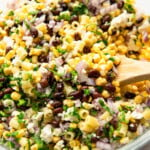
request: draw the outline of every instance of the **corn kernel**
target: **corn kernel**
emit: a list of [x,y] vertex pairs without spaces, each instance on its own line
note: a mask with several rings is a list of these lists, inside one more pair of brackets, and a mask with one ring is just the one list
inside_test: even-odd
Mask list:
[[31,150],[38,150],[38,146],[39,145],[35,144],[31,146]]
[[143,115],[143,116],[145,120],[150,120],[150,109],[148,108],[144,110]]
[[96,85],[101,86],[107,83],[106,79],[101,77],[100,77],[96,79]]
[[70,128],[77,128],[77,124],[75,123],[70,123],[69,127],[70,125]]
[[14,100],[18,101],[21,97],[21,96],[18,92],[14,92],[11,94],[11,98]]
[[137,104],[139,104],[143,102],[143,97],[140,95],[139,95],[134,98],[134,102]]

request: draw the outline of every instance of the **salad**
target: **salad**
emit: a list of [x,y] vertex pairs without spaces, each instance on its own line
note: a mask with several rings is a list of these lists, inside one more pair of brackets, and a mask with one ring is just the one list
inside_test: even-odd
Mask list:
[[11,150],[110,150],[114,150],[128,143],[145,132],[150,127],[150,81],[144,81],[121,87],[119,83],[116,79],[117,75],[117,67],[121,62],[118,54],[124,55],[130,58],[140,60],[150,61],[150,17],[137,14],[133,0],[32,0],[26,0],[22,1],[12,0],[8,6],[9,10],[0,13],[0,142]]

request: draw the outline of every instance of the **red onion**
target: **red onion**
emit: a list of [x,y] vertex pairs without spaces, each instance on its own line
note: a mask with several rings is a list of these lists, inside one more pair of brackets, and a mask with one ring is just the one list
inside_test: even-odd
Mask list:
[[76,69],[77,73],[78,71],[78,76],[79,82],[84,82],[88,85],[93,85],[94,87],[95,83],[94,79],[88,78],[88,77],[85,71],[86,70],[88,66],[85,61],[81,61],[77,64]]
[[62,57],[58,57],[57,59],[56,57],[56,65],[58,66],[62,66],[64,63],[64,61]]
[[114,5],[110,5],[110,7],[104,8],[100,10],[100,14],[104,15],[111,12],[112,11],[116,10],[118,8],[117,5],[118,4],[112,4]]
[[98,141],[96,144],[96,146],[98,149],[105,150],[113,150],[113,147],[112,149],[111,144],[106,143]]
[[145,42],[149,41],[148,34],[149,33],[145,31],[144,33],[143,31],[143,41]]
[[44,22],[45,18],[45,15],[40,16],[42,17],[36,19],[35,24],[36,25],[38,25]]

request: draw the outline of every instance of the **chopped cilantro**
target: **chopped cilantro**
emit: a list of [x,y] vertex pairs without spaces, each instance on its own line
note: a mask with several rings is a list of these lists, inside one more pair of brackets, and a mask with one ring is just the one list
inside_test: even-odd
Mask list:
[[24,117],[24,113],[21,112],[21,113],[17,115],[18,121],[18,123],[24,123],[24,119],[23,121]]
[[68,51],[63,49],[59,48],[56,50],[61,54],[63,55],[64,54]]
[[104,102],[102,99],[99,99],[99,102],[102,107],[111,114],[115,113],[111,110],[110,109]]
[[113,62],[116,60],[112,57],[110,57],[109,60],[111,60]]
[[97,35],[101,35],[103,34],[99,31],[97,30],[95,31],[91,31],[95,34]]
[[11,98],[10,94],[5,94],[3,98],[4,99],[11,99]]
[[91,140],[93,136],[94,138],[94,134],[89,134],[86,136],[87,137],[83,139],[83,142],[88,146],[89,150],[92,150],[92,145]]
[[120,112],[119,116],[119,120],[120,122],[127,123],[126,116],[125,112],[123,111],[121,112]]
[[135,10],[131,4],[125,3],[124,6],[125,10],[129,13],[135,13]]
[[30,14],[28,15],[37,15],[38,11],[32,11],[28,13]]
[[68,107],[67,105],[64,105],[63,108],[64,111],[67,111]]
[[9,11],[8,16],[14,16],[14,11],[10,10],[12,11]]
[[90,112],[91,115],[96,116],[98,113],[98,111],[94,109],[91,109]]
[[85,96],[91,95],[89,94],[91,93],[89,89],[84,89],[83,91]]
[[101,93],[103,91],[103,87],[101,86],[96,86],[96,89],[99,90],[97,91]]
[[37,66],[32,69],[35,71],[37,71],[39,68],[39,66]]
[[115,97],[116,102],[117,101],[121,100],[121,97],[117,96],[118,97]]
[[71,17],[69,13],[62,13],[62,15],[61,13],[59,17],[58,15],[58,20],[62,20],[69,21],[71,20]]
[[30,29],[30,26],[28,22],[26,21],[24,21],[24,23],[27,29]]
[[106,47],[108,45],[108,41],[104,39],[105,40],[100,40],[96,42],[98,43],[103,42]]
[[18,131],[15,131],[11,133],[7,133],[6,136],[11,137],[16,137],[18,135]]
[[20,106],[25,106],[26,104],[26,100],[22,99],[19,100],[17,105]]
[[73,15],[77,15],[88,14],[88,10],[87,6],[82,3],[78,4],[80,5],[74,7],[73,10]]

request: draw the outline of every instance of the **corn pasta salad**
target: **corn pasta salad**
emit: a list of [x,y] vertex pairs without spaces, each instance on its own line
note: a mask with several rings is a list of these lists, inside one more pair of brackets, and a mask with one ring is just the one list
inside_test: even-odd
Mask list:
[[32,0],[11,0],[8,6],[8,10],[0,13],[0,142],[11,150],[110,150],[114,150],[128,143],[146,131],[150,125],[150,81],[144,81],[121,87],[116,79],[117,75],[117,67],[121,61],[117,54],[125,55],[130,58],[140,60],[150,61],[150,17],[138,14],[133,4],[134,0]]

